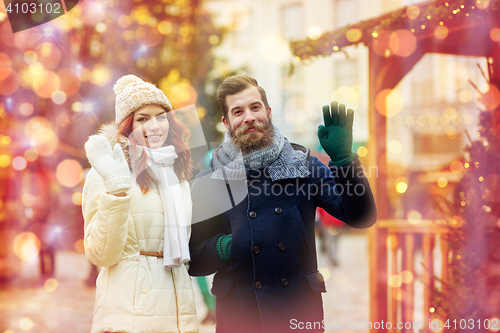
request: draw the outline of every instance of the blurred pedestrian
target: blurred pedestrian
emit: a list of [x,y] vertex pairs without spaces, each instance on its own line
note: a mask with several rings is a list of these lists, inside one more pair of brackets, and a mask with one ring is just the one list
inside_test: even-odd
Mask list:
[[333,266],[339,265],[338,251],[338,247],[339,237],[345,225],[342,221],[328,214],[325,210],[321,208],[317,208],[316,215],[319,224],[318,229],[321,242],[321,250],[328,258],[330,262]]
[[102,126],[98,135],[91,136],[85,145],[87,156],[92,166],[84,185],[82,206],[85,223],[85,253],[90,262],[103,268],[98,276],[92,333],[111,332],[198,332],[198,323],[195,310],[194,295],[187,267],[190,257],[188,246],[192,206],[188,181],[192,173],[189,150],[186,141],[189,134],[187,128],[174,117],[170,102],[161,90],[133,75],[127,75],[118,80],[114,87],[116,95],[116,123]]

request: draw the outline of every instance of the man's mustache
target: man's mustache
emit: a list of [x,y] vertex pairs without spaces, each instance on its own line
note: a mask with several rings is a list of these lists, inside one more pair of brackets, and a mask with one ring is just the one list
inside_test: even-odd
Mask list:
[[244,135],[247,133],[249,128],[251,127],[255,128],[256,132],[261,132],[261,133],[265,132],[265,124],[261,122],[255,122],[251,125],[246,124],[242,124],[235,132],[235,133],[237,136]]

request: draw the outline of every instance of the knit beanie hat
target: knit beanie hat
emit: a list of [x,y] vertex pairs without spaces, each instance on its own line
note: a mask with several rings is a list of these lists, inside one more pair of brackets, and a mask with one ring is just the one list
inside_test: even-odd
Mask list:
[[172,110],[171,103],[162,91],[152,84],[144,81],[134,75],[125,75],[118,80],[114,86],[114,91],[116,95],[115,111],[116,115],[115,121],[118,126],[130,115],[139,108],[145,105],[159,105],[164,107],[168,110]]

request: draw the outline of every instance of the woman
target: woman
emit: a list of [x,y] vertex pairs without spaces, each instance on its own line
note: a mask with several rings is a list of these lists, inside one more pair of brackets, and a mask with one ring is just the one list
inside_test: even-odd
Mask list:
[[109,332],[198,332],[198,327],[191,282],[186,266],[190,260],[188,246],[191,217],[191,198],[187,180],[192,174],[189,149],[184,140],[188,135],[187,128],[173,118],[171,104],[161,90],[133,75],[127,75],[118,80],[114,88],[116,94],[115,123],[102,126],[98,135],[91,136],[85,145],[87,156],[92,166],[84,185],[82,206],[85,223],[85,252],[89,261],[95,265],[104,267],[98,276],[92,333]]

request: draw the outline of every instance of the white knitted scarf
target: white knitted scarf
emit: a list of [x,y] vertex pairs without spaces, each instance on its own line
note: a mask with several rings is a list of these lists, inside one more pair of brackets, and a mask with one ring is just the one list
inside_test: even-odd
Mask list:
[[164,249],[163,254],[164,266],[169,267],[179,267],[181,264],[190,260],[187,224],[180,181],[174,171],[173,164],[178,156],[174,146],[167,146],[155,149],[151,149],[146,147],[142,147],[148,155],[148,172],[153,179],[157,180],[161,199],[163,204],[164,212]]

